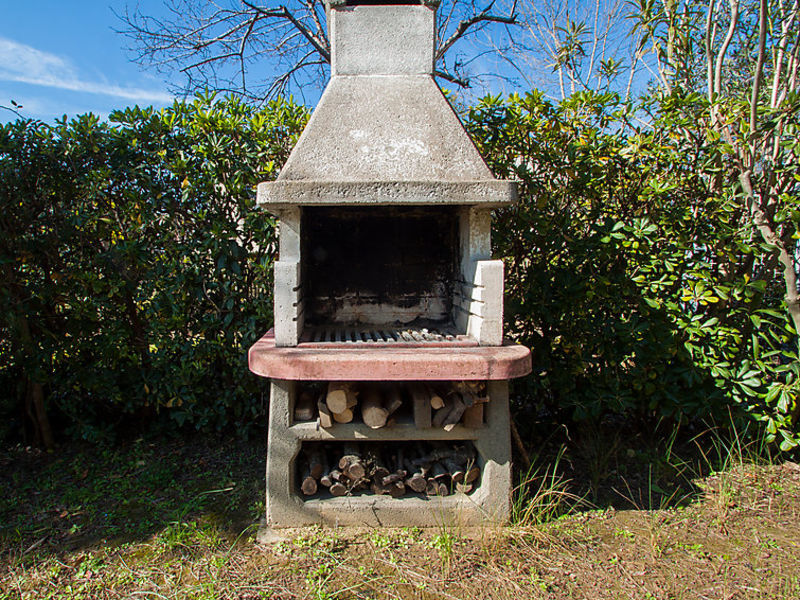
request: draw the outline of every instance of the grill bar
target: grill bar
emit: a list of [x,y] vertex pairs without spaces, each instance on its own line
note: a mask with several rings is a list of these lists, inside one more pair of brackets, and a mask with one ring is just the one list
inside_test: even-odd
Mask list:
[[435,328],[413,328],[409,327],[397,328],[369,328],[321,326],[319,327],[306,327],[301,343],[309,344],[343,344],[347,345],[366,344],[391,344],[395,343],[416,344],[442,344],[464,342],[466,336],[459,335],[450,327]]

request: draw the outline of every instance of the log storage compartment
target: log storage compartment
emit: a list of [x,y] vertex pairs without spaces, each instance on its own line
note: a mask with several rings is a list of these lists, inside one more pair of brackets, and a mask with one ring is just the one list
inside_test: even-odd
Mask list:
[[327,13],[331,53],[331,78],[308,124],[276,180],[258,185],[258,205],[279,218],[279,256],[274,267],[274,327],[249,349],[249,370],[271,380],[267,461],[266,523],[275,529],[317,523],[362,526],[392,526],[501,523],[509,519],[511,486],[508,380],[530,373],[530,351],[503,338],[503,262],[491,258],[491,210],[516,201],[516,183],[494,178],[433,79],[436,2],[394,3],[329,0]]
[[[267,486],[267,516],[270,527],[294,527],[316,523],[367,526],[435,526],[443,524],[473,526],[485,523],[504,523],[508,518],[511,484],[507,381],[489,381],[487,387],[491,399],[485,403],[485,426],[469,428],[461,424],[450,430],[435,427],[419,428],[407,421],[372,429],[362,422],[334,423],[329,427],[321,427],[318,416],[306,422],[294,420],[295,408],[304,387],[300,382],[273,379],[271,387],[270,426],[268,444]],[[303,490],[303,482],[311,476],[309,460],[314,453],[322,455],[321,468],[329,473],[343,456],[361,455],[366,469],[370,467],[369,455],[393,455],[400,448],[411,462],[438,451],[456,450],[465,446],[479,471],[478,477],[470,481],[471,487],[459,489],[446,472],[440,482],[446,490],[428,493],[427,471],[425,492],[406,492],[396,497],[389,492],[377,494],[371,488],[373,481],[368,469],[363,477],[369,480],[367,489],[350,489],[351,481],[343,481],[344,489],[335,495],[317,479]],[[403,479],[404,486],[413,475],[413,471]],[[442,455],[443,461],[451,457]]]

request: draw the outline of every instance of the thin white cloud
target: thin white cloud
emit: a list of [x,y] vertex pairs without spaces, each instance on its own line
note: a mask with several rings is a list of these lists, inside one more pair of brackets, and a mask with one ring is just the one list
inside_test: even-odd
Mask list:
[[78,104],[62,98],[54,98],[38,95],[33,95],[29,91],[20,94],[20,90],[13,90],[0,88],[0,105],[9,108],[14,108],[10,101],[14,100],[20,107],[15,113],[10,110],[0,110],[0,123],[16,120],[19,115],[25,118],[36,118],[46,120],[58,118],[64,115],[71,116],[89,113],[91,112],[102,120],[107,120],[109,113],[109,107],[105,106],[103,101],[99,99],[90,106]]
[[170,103],[174,98],[169,94],[161,91],[115,85],[102,82],[88,81],[81,78],[73,65],[67,59],[0,36],[0,80],[30,84],[78,92],[115,97],[139,102]]

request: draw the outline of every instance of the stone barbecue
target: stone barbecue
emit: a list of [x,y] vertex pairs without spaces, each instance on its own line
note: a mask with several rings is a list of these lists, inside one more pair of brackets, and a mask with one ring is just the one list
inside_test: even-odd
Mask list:
[[309,123],[276,180],[258,185],[258,204],[279,219],[279,257],[274,266],[274,327],[248,351],[251,372],[271,379],[267,460],[267,525],[276,528],[322,523],[345,525],[388,526],[497,523],[509,518],[511,485],[508,380],[531,372],[530,351],[503,338],[503,262],[491,259],[491,210],[515,202],[516,185],[494,178],[433,78],[436,3],[331,2],[327,10],[332,53],[330,80]]

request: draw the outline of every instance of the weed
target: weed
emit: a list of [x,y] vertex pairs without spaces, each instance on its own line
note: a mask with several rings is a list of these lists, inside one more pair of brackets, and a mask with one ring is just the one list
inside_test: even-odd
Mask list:
[[538,571],[534,566],[529,569],[529,581],[531,586],[544,592],[550,591],[550,586],[548,582]]
[[310,589],[313,598],[317,600],[328,600],[336,597],[330,594],[326,589],[327,584],[331,578],[334,572],[333,566],[328,563],[322,563],[307,573],[306,580]]
[[384,533],[380,530],[376,529],[368,536],[373,545],[377,549],[383,549],[388,548],[392,546],[392,539],[389,535]]
[[338,530],[326,528],[319,526],[310,527],[308,533],[294,539],[291,543],[294,548],[300,555],[314,558],[327,557],[337,554],[343,551],[345,547],[345,542],[338,536]]
[[375,529],[369,535],[369,540],[376,549],[407,549],[411,547],[420,540],[423,531],[417,527],[404,527],[398,531],[394,531],[381,529]]
[[81,561],[78,566],[75,573],[78,578],[82,578],[87,576],[91,576],[102,571],[105,566],[105,562],[103,558],[98,556],[89,556]]
[[634,541],[635,537],[634,533],[626,529],[617,529],[614,533],[614,537],[623,537],[629,541]]
[[433,536],[428,545],[437,551],[442,564],[442,569],[445,573],[449,572],[454,556],[454,550],[458,542],[458,538],[453,532],[448,529],[442,529],[439,533]]
[[512,492],[511,523],[522,526],[539,525],[555,519],[573,510],[583,503],[583,499],[573,494],[568,491],[568,482],[558,473],[559,467],[564,451],[563,446],[554,461],[543,469],[539,466],[532,465]]

